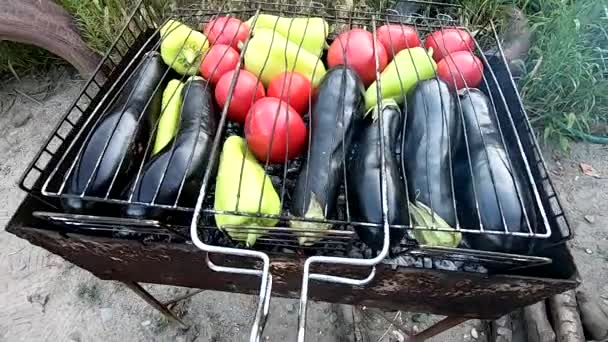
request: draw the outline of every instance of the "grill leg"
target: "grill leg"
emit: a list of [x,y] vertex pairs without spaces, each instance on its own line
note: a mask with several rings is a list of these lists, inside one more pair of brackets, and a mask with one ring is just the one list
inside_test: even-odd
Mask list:
[[439,322],[435,324],[423,331],[411,337],[407,342],[421,342],[433,337],[454,327],[459,324],[468,320],[468,318],[458,317],[452,317],[448,316]]
[[204,291],[204,289],[198,289],[193,291],[177,297],[163,303],[162,304],[163,306],[167,306],[167,307],[174,304],[189,298]]
[[151,294],[142,287],[138,283],[134,282],[123,282],[126,286],[134,292],[149,304],[159,311],[168,318],[173,321],[177,323],[184,328],[188,328],[188,326],[174,313],[165,305],[159,301]]

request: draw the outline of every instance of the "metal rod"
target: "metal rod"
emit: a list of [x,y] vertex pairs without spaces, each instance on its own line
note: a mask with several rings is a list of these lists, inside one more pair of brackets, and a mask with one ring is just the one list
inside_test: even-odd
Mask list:
[[417,334],[409,338],[407,342],[422,342],[446,331],[470,319],[461,317],[454,317],[448,316],[437,323]]
[[[359,286],[367,285],[373,279],[376,270],[374,266],[381,262],[388,254],[390,240],[388,218],[388,204],[387,193],[388,187],[386,179],[385,156],[381,152],[381,174],[380,179],[381,183],[383,228],[384,237],[383,242],[383,247],[376,257],[371,259],[357,259],[337,257],[315,256],[308,258],[305,263],[304,268],[300,300],[298,323],[298,342],[305,342],[306,318],[308,295],[309,278],[314,280]],[[319,274],[310,273],[310,267],[313,263],[336,264],[358,266],[371,266],[373,267],[369,275],[363,279],[356,279]],[[380,81],[379,59],[376,47],[376,23],[375,16],[372,16],[372,30],[376,77],[377,84],[376,95],[378,99],[377,108],[379,114],[381,112],[382,98]],[[380,151],[384,151],[384,136],[382,133],[380,141]],[[380,127],[383,127],[382,120],[383,115],[379,115]]]
[[[199,249],[207,252],[207,265],[213,270],[220,272],[254,275],[261,276],[261,282],[258,305],[255,316],[250,335],[249,342],[256,342],[259,340],[265,319],[264,315],[267,313],[268,302],[270,298],[268,290],[271,285],[271,276],[269,272],[269,266],[270,262],[267,254],[262,252],[236,248],[220,247],[207,244],[201,240],[198,234],[198,223],[203,205],[207,192],[207,188],[212,176],[212,171],[215,167],[215,157],[219,152],[219,145],[226,121],[228,106],[236,84],[238,73],[235,73],[230,85],[226,102],[220,119],[218,131],[215,137],[211,153],[210,165],[205,172],[191,223],[190,230],[192,241]],[[262,271],[255,269],[235,268],[218,266],[212,263],[208,253],[214,253],[232,255],[246,257],[251,257],[262,261]],[[240,69],[246,49],[249,43],[253,27],[255,26],[260,11],[258,10],[254,14],[253,22],[249,30],[249,35],[244,43],[239,60],[234,70]]]
[[193,291],[192,291],[180,296],[174,298],[163,303],[162,304],[167,307],[176,303],[192,297],[196,295],[205,291],[205,289],[197,289]]
[[188,328],[188,325],[183,322],[174,312],[167,308],[164,304],[159,301],[151,294],[142,287],[138,283],[125,281],[127,282],[121,282],[130,289],[141,298],[156,309],[161,312],[164,316],[177,323],[183,328]]
[[[214,271],[219,272],[241,274],[261,276],[262,279],[258,305],[250,335],[250,342],[258,342],[263,331],[269,308],[269,304],[271,296],[272,281],[272,277],[269,271],[269,261],[268,256],[264,253],[232,248],[218,247],[206,245],[217,251],[222,254],[228,254],[240,256],[255,256],[259,255],[263,262],[262,270],[231,267],[219,266],[213,263],[210,258],[208,252],[206,255],[206,264]],[[226,250],[232,250],[229,254]],[[196,241],[195,245],[199,246]]]

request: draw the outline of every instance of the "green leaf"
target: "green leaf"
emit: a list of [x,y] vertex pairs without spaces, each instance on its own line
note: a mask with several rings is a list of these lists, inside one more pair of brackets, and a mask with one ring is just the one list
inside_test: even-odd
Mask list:
[[543,139],[545,143],[547,143],[549,138],[550,138],[554,131],[553,127],[550,125],[549,125],[545,127],[543,133]]
[[567,152],[568,152],[570,147],[569,140],[567,137],[562,135],[562,136],[559,137],[559,146],[562,151]]
[[572,129],[577,119],[574,113],[571,112],[566,115],[566,125],[567,129]]

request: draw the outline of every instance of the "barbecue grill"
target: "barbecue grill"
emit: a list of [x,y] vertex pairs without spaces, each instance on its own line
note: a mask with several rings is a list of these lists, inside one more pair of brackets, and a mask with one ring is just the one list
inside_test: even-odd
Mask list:
[[[492,23],[485,27],[463,27],[457,6],[428,2],[409,2],[414,11],[405,14],[386,7],[343,6],[314,2],[299,4],[231,1],[220,4],[204,2],[176,9],[160,18],[143,3],[138,5],[99,66],[25,172],[19,185],[28,195],[10,221],[7,230],[68,260],[102,278],[122,281],[159,310],[179,321],[175,315],[136,283],[144,282],[255,294],[259,296],[258,308],[252,324],[251,341],[258,340],[265,322],[272,294],[287,297],[300,297],[298,338],[304,340],[307,299],[316,300],[436,313],[449,317],[413,338],[421,341],[470,318],[493,319],[511,311],[574,287],[578,284],[576,267],[564,242],[572,235],[503,53],[500,40]],[[96,124],[122,91],[147,52],[157,51],[164,38],[159,29],[168,19],[176,19],[196,29],[221,15],[255,22],[260,14],[323,18],[329,22],[329,43],[341,32],[354,27],[367,28],[375,38],[377,27],[388,23],[412,25],[422,36],[434,31],[456,26],[476,35],[475,49],[486,70],[481,87],[497,90],[490,97],[496,113],[500,113],[501,140],[507,148],[509,166],[522,166],[533,200],[533,208],[523,205],[526,231],[515,231],[506,225],[500,231],[460,225],[457,217],[455,227],[423,226],[411,220],[407,225],[391,225],[388,221],[386,171],[381,168],[383,222],[356,222],[351,217],[347,182],[343,179],[335,217],[324,219],[293,216],[289,211],[290,196],[306,155],[281,164],[261,163],[281,198],[281,213],[276,215],[238,211],[214,210],[215,173],[222,144],[228,135],[243,135],[242,128],[227,119],[228,105],[218,109],[221,113],[218,130],[213,139],[210,162],[203,175],[197,198],[189,199],[181,190],[171,203],[133,201],[133,188],[120,189],[122,173],[117,172],[104,194],[70,193],[68,181]],[[527,255],[420,245],[412,232],[429,231],[507,236],[529,239],[534,242],[533,252]],[[271,218],[278,220],[277,227],[231,226],[218,231],[214,219],[215,214]],[[359,240],[354,227],[368,227],[384,230],[384,241],[382,250],[373,251]],[[233,232],[261,234],[253,248],[229,237]],[[132,176],[138,179],[150,154],[153,140],[143,142],[145,151]],[[405,229],[407,234],[397,247],[388,247],[390,229]],[[149,215],[135,218],[122,214],[132,206],[144,208]],[[81,201],[84,209],[77,212],[66,210],[64,203],[71,200]],[[310,245],[300,245],[297,237],[312,237],[320,241]],[[313,228],[292,228],[288,221],[306,222]],[[381,79],[377,51],[374,46],[376,80]],[[233,76],[228,94],[228,103],[234,92],[236,80]],[[248,45],[248,38],[243,44],[238,69]],[[177,76],[168,70],[162,77],[166,80]],[[322,231],[314,225],[331,225],[330,229]],[[378,110],[383,98],[378,90]]]

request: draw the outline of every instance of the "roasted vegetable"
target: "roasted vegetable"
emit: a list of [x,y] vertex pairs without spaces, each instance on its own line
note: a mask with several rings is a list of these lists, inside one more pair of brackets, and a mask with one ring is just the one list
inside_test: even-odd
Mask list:
[[[196,76],[190,78],[183,86],[182,94],[183,102],[180,116],[180,123],[174,141],[168,144],[156,155],[144,165],[142,173],[135,183],[132,200],[135,202],[152,203],[172,205],[178,200],[178,195],[180,200],[178,204],[191,206],[195,203],[205,171],[210,162],[212,142],[216,133],[219,119],[214,109],[211,92],[207,83],[203,78]],[[155,215],[139,205],[130,205],[126,211],[129,216]]]
[[[447,223],[450,227],[441,227],[436,223],[436,227],[443,228],[455,227],[456,218],[452,179],[452,158],[459,143],[461,130],[459,118],[455,106],[455,97],[446,83],[438,79],[434,78],[429,80],[422,81],[414,88],[407,101],[407,118],[403,133],[401,156],[411,202],[423,209],[422,204],[429,208],[428,213],[435,217],[435,223],[439,222],[437,216]],[[454,241],[453,233],[447,232],[419,230],[420,234],[443,235],[446,241]]]
[[467,30],[456,28],[445,28],[428,34],[425,39],[425,48],[434,50],[433,57],[435,61],[439,62],[449,54],[459,51],[474,51],[475,45],[473,37],[469,34]]
[[[297,217],[320,219],[330,219],[335,218],[337,200],[342,182],[346,158],[357,127],[363,117],[363,96],[364,90],[362,82],[354,71],[348,67],[340,66],[330,70],[323,79],[317,91],[316,99],[313,105],[310,121],[310,137],[308,157],[304,163],[298,177],[295,190],[292,196],[291,214]],[[319,230],[319,233],[306,232],[299,234],[298,242],[302,245],[312,245],[322,237],[322,231],[330,228],[331,224],[314,223],[292,220],[289,225],[294,228]]]
[[[431,57],[432,51],[427,51],[420,47],[416,47],[403,50],[396,54],[394,58],[381,73],[380,80],[382,98],[387,99],[395,99],[398,103],[402,103],[405,97],[414,86],[419,82],[434,77],[437,66]],[[377,81],[370,85],[365,94],[365,103],[368,110],[376,106],[378,100],[377,93]]]
[[389,57],[389,61],[392,60],[393,56],[402,50],[408,48],[412,48],[420,46],[421,42],[416,29],[414,26],[393,24],[386,24],[377,28],[376,32],[378,41],[383,45]]
[[306,50],[316,56],[321,56],[324,47],[326,43],[326,39],[329,33],[329,25],[325,19],[318,17],[311,17],[289,18],[266,14],[259,14],[256,21],[254,16],[246,23],[252,26],[255,19],[255,25],[253,28],[254,36],[259,29],[272,29],[279,33],[290,41]]
[[[83,193],[90,196],[105,196],[110,190],[110,185],[114,181],[113,190],[121,191],[136,171],[145,150],[145,146],[160,112],[162,92],[160,83],[167,69],[157,52],[148,52],[118,94],[116,100],[102,116],[100,120],[94,127],[84,143],[84,147],[76,164],[67,181],[66,193],[79,195]],[[78,199],[66,199],[64,204],[68,210],[83,210],[82,202]]]
[[164,62],[171,67],[177,72],[183,75],[194,75],[198,73],[202,58],[205,54],[209,47],[209,39],[202,33],[192,29],[181,22],[171,19],[166,22],[160,29],[161,39],[160,51]]
[[[536,219],[530,187],[522,170],[518,163],[509,164],[508,156],[502,141],[497,119],[493,106],[482,92],[476,89],[471,89],[461,94],[462,111],[469,147],[463,146],[455,166],[457,200],[459,205],[459,219],[464,228],[479,227],[480,217],[484,230],[504,231],[503,218],[509,232],[529,232],[524,213],[524,207],[532,226],[531,230],[535,231]],[[501,235],[467,233],[464,238],[466,246],[474,249],[512,253],[529,253],[533,247],[533,239]]]
[[175,136],[180,118],[180,113],[182,102],[182,95],[183,83],[178,80],[171,80],[168,83],[163,93],[162,100],[162,107],[154,144],[152,155],[156,154],[166,146],[173,138]]
[[346,65],[352,68],[359,76],[363,82],[364,86],[368,86],[376,80],[376,69],[384,70],[388,62],[388,55],[383,45],[377,39],[374,43],[374,38],[371,32],[359,28],[355,28],[342,33],[336,37],[330,46],[327,53],[327,65],[331,68],[340,65]]
[[[401,177],[400,163],[397,159],[397,152],[400,143],[399,138],[401,130],[401,111],[395,100],[386,100],[382,105],[382,109],[380,113],[375,110],[373,116],[365,118],[361,132],[357,133],[353,140],[348,162],[347,183],[351,217],[354,221],[381,224],[383,223],[381,173],[383,167],[386,172],[388,220],[390,225],[409,225],[408,199],[406,194],[405,185]],[[360,239],[374,250],[381,250],[383,246],[384,234],[382,224],[378,227],[356,226],[355,229]],[[398,245],[405,233],[405,228],[392,228],[390,232],[390,239],[391,245]],[[380,141],[384,135],[384,163],[382,163]],[[378,116],[382,116],[382,126],[380,126],[380,120]]]
[[480,85],[483,75],[484,66],[480,59],[475,56],[471,51],[457,51],[448,55],[437,64],[437,73],[438,77],[447,83],[453,89],[459,90],[465,88],[474,88]]
[[[225,44],[225,45],[229,45],[234,49],[238,51],[239,49],[239,44],[245,41],[249,34],[249,25],[240,21],[239,19],[233,17],[223,16],[218,16],[208,22],[203,28],[203,33],[209,38],[210,42],[213,46]],[[211,84],[216,83],[212,81]]]
[[[216,181],[214,209],[220,211],[233,211],[243,213],[270,215],[280,215],[281,205],[279,197],[271,181],[270,177],[266,175],[263,168],[247,148],[245,140],[237,136],[230,136],[224,143],[220,159],[218,173]],[[269,229],[278,223],[277,219],[269,218],[241,216],[222,214],[215,214],[215,220],[218,228],[227,232],[232,239],[245,242],[247,246],[253,246],[259,236],[264,234],[267,230],[253,230],[247,228],[254,227],[265,227]]]
[[258,77],[267,86],[273,78],[287,71],[292,71],[299,72],[310,80],[315,88],[326,73],[323,62],[315,55],[304,49],[301,49],[299,45],[287,39],[279,33],[270,29],[258,29],[249,41],[244,57],[245,65],[245,69]]

